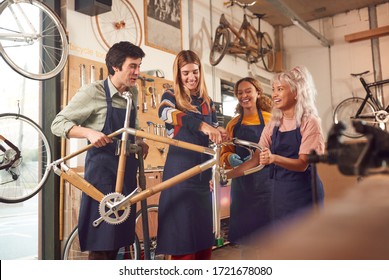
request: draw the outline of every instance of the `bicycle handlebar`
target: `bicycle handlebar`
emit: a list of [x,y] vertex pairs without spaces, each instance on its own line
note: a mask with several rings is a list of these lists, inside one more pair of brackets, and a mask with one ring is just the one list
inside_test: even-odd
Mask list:
[[[233,142],[235,145],[244,146],[242,147],[246,146],[250,148],[254,148],[257,149],[262,152],[263,148],[257,143],[252,142],[235,138],[234,137]],[[243,175],[248,175],[258,171],[264,168],[264,165],[259,165],[255,167],[247,170],[243,172],[245,174]],[[249,149],[250,151],[251,157],[253,153],[251,149]]]
[[378,128],[371,126],[366,123],[359,121],[354,121],[353,125],[356,131],[365,135],[366,141],[348,143],[344,143],[340,138],[345,127],[342,123],[334,124],[329,133],[327,141],[327,147],[326,152],[322,155],[318,155],[313,151],[309,156],[309,163],[318,163],[337,164],[339,170],[343,175],[366,176],[376,174],[389,174],[389,133]]
[[351,73],[350,75],[354,77],[357,77],[362,76],[369,73],[371,71],[367,70],[366,71],[359,73]]
[[[250,158],[251,158],[254,152],[251,150],[254,148],[259,150],[262,151],[263,149],[259,144],[252,142],[235,138],[234,138],[229,142],[223,144],[231,144],[245,148],[250,152]],[[243,175],[248,175],[253,173],[259,171],[264,168],[264,165],[257,165],[259,166],[254,167],[243,172]],[[220,173],[220,181],[221,185],[226,185],[227,183],[227,177],[224,169],[222,169]]]

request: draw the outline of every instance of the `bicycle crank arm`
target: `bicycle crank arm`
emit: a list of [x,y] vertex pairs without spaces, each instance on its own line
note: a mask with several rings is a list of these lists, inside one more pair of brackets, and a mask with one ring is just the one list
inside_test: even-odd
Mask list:
[[[102,222],[104,221],[104,217],[102,215],[101,217],[97,219],[92,223],[94,227],[98,227],[101,223]],[[112,210],[110,214],[108,211],[106,215],[112,214],[113,212]]]

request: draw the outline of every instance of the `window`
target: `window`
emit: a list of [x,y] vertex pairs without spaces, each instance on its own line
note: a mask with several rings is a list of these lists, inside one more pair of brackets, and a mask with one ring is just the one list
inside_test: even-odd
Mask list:
[[[38,194],[32,198],[24,202],[12,204],[0,203],[0,249],[0,259],[4,260],[25,259],[38,259]],[[37,108],[41,108],[40,101],[41,82],[25,78],[15,72],[0,58],[0,69],[2,69],[0,77],[0,94],[1,98],[0,107],[0,114],[5,113],[20,113],[30,118],[39,124],[41,111]]]
[[224,116],[233,117],[235,114],[235,109],[238,102],[237,98],[234,95],[234,84],[226,81],[221,80],[221,87],[222,91],[221,93],[223,110],[223,114]]

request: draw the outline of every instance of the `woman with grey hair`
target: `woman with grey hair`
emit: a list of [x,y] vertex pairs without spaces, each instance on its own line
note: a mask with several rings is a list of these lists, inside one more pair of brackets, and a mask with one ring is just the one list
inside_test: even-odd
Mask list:
[[[279,220],[292,216],[313,204],[313,198],[311,176],[312,169],[308,161],[309,153],[314,150],[321,155],[324,151],[325,145],[320,121],[315,104],[316,89],[311,75],[306,67],[298,66],[287,72],[279,73],[272,78],[272,97],[273,101],[272,118],[263,131],[259,143],[264,151],[258,153],[250,160],[245,162],[227,174],[228,178],[243,176],[243,171],[258,165],[270,165],[270,178],[273,189],[273,220]],[[323,184],[317,175],[317,198],[320,203],[324,198]]]

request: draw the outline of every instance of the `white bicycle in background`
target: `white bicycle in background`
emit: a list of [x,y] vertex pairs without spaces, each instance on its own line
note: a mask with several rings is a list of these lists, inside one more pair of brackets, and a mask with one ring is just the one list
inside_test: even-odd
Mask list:
[[39,192],[42,188],[49,175],[50,169],[47,168],[51,161],[51,149],[47,138],[39,125],[29,118],[20,114],[8,113],[0,114],[0,202],[7,203],[16,203],[24,201],[32,197]]
[[61,72],[65,65],[68,57],[68,42],[65,30],[58,16],[45,4],[37,0],[5,0],[0,3],[0,53],[5,62],[15,71],[25,77],[36,80],[44,80],[52,78]]

